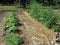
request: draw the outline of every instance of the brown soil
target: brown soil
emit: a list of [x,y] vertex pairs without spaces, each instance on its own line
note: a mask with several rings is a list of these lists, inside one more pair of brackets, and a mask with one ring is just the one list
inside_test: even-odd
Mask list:
[[[19,12],[14,12],[19,20],[19,22],[23,25],[19,26],[19,28],[21,31],[20,32],[20,36],[23,37],[24,41],[24,44],[21,45],[34,45],[32,42],[32,37],[34,36],[40,39],[40,37],[43,42],[44,42],[43,45],[50,45],[51,40],[52,41],[55,42],[55,37],[54,32],[53,32],[49,29],[44,26],[43,25],[43,24],[30,17],[28,13],[24,11],[17,11]],[[2,37],[3,33],[2,26],[4,22],[5,17],[6,19],[6,13],[8,12],[1,12],[0,17],[0,45],[5,45],[4,37]]]
[[2,36],[4,32],[2,28],[4,21],[4,20],[6,16],[6,13],[8,12],[0,12],[0,45],[5,45],[4,37]]
[[[24,44],[21,45],[33,45],[33,43],[31,41],[30,36],[31,38],[31,33],[27,30],[25,26],[24,21],[22,18],[23,17],[20,17],[22,14],[18,12],[15,12],[16,15],[22,25],[22,26],[19,27],[19,29],[23,32],[19,34],[21,35],[19,36],[23,37],[24,41]],[[28,24],[27,28],[29,26]],[[21,14],[21,15],[20,16],[20,14]],[[31,29],[30,28],[30,30],[31,30]]]

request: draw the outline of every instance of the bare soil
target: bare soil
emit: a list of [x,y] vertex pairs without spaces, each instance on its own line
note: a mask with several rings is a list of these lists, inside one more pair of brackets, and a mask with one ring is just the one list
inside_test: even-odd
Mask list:
[[8,12],[0,12],[0,45],[5,45],[4,37],[2,36],[4,32],[2,28],[4,22],[3,22],[6,16],[6,13]]
[[[35,36],[40,39],[41,37],[41,40],[45,43],[42,45],[50,45],[51,40],[52,41],[55,42],[55,37],[54,32],[53,32],[49,29],[42,25],[44,24],[40,23],[34,19],[30,17],[28,13],[24,11],[16,11],[18,12],[13,12],[15,13],[17,18],[19,19],[19,22],[23,25],[19,26],[20,32],[20,36],[23,37],[24,40],[24,44],[20,44],[23,45],[34,45],[32,42],[32,37]],[[4,32],[2,29],[2,26],[4,22],[5,17],[6,19],[7,12],[6,11],[4,12],[0,12],[0,45],[5,45],[5,41],[3,36],[2,38],[2,36]]]

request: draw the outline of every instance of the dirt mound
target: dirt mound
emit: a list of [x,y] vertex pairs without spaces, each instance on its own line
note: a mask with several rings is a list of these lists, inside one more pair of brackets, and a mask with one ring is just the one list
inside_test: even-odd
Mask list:
[[[44,39],[48,39],[48,41],[49,45],[50,45],[50,44],[52,41],[55,42],[55,33],[49,29],[47,27],[43,26],[43,24],[30,17],[28,13],[23,11],[22,13],[24,16],[25,17],[26,17],[30,24],[34,26],[36,30],[37,35],[36,33],[35,36],[36,34],[38,39],[40,37],[40,33],[41,34],[45,35]],[[42,39],[43,39],[43,38],[42,37]],[[46,43],[46,40],[45,41]],[[44,45],[44,44],[43,43],[43,45]],[[48,44],[47,43],[47,45],[48,45]]]

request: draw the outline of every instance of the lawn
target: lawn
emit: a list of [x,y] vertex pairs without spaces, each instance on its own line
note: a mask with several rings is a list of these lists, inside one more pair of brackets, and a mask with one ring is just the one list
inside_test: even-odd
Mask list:
[[17,8],[17,6],[0,6],[0,10],[16,10]]

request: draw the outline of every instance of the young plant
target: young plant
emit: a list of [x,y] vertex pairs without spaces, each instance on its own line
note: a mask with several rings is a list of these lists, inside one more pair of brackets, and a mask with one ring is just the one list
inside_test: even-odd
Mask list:
[[17,27],[18,23],[18,19],[17,21],[15,14],[11,12],[9,12],[7,16],[7,22],[5,23],[8,23],[3,26],[4,31],[5,30],[9,30],[11,32],[12,31],[14,32],[19,29]]
[[10,25],[8,29],[11,31],[9,32],[13,31],[11,32],[16,32],[18,30],[17,26],[13,25]]
[[7,21],[11,23],[15,23],[15,25],[18,25],[18,21],[14,13],[10,12],[9,12],[7,17]]
[[5,36],[6,45],[17,45],[23,43],[23,39],[17,35],[12,33]]

